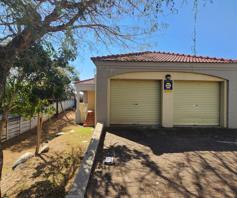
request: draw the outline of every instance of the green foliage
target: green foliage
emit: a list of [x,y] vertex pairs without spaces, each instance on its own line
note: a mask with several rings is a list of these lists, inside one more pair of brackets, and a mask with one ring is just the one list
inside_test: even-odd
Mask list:
[[56,110],[51,106],[52,102],[58,100],[58,101],[67,99],[72,96],[74,91],[71,86],[71,81],[76,75],[73,68],[68,65],[69,60],[72,58],[72,49],[67,51],[64,55],[62,48],[57,53],[50,43],[41,42],[34,45],[19,56],[18,56],[16,61],[12,68],[9,76],[8,76],[5,90],[3,103],[1,103],[1,110],[21,115],[24,117],[32,117],[40,113],[51,114]]
[[65,32],[65,37],[63,41],[61,46],[60,53],[61,59],[62,59],[68,63],[69,60],[74,61],[76,58],[77,52],[76,54],[77,50],[77,44],[74,37],[73,30],[70,28],[68,28]]

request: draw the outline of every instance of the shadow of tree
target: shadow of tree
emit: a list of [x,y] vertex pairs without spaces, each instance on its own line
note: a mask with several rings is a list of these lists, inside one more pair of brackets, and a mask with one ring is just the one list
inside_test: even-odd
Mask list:
[[70,153],[62,152],[55,152],[49,155],[44,155],[46,154],[40,156],[41,160],[40,161],[35,168],[35,172],[33,172],[32,177],[33,179],[38,180],[28,188],[23,190],[19,194],[18,192],[17,198],[34,197],[46,198],[51,197],[58,198],[65,197],[66,191],[69,186],[71,181],[80,165],[82,154],[82,149],[72,149]]
[[45,181],[40,181],[33,184],[30,188],[23,191],[19,193],[16,197],[19,198],[26,198],[30,197],[41,198],[45,197],[50,198],[64,198],[65,196],[65,191],[62,187],[58,186],[47,180],[43,180]]
[[[181,136],[175,131],[161,132],[158,130],[145,135],[148,131],[140,132],[129,131],[123,132],[118,130],[106,133],[107,143],[98,159],[95,171],[90,181],[86,197],[143,197],[141,196],[164,197],[236,197],[237,193],[237,145],[217,143],[217,140],[222,140],[235,141],[237,134],[234,130],[227,134],[221,136],[213,131],[207,134],[203,133],[206,129],[196,135],[181,133]],[[105,156],[114,156],[117,162],[112,166],[107,166],[102,163]]]
[[[101,171],[97,171],[94,173],[94,177],[92,179],[91,183],[93,187],[90,189],[90,193],[88,194],[92,195],[92,197],[102,198],[106,197],[110,197],[110,193],[111,189],[116,192],[116,195],[113,197],[124,197],[122,196],[130,197],[126,187],[122,184],[118,182],[113,181],[111,173],[104,173]],[[103,192],[101,192],[97,189],[99,188],[103,188]]]

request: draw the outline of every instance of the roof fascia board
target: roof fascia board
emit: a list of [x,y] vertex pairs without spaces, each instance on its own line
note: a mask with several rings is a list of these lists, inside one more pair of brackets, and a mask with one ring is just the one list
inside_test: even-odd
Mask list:
[[193,68],[204,69],[209,69],[228,70],[237,70],[237,63],[188,63],[184,62],[184,63],[163,62],[128,62],[108,61],[94,61],[96,67],[108,67],[108,69],[112,67],[117,69],[122,68],[120,69],[129,68],[137,68],[146,67],[147,69],[156,67],[159,68],[167,69],[168,70],[169,68],[182,69],[186,68],[188,69]]

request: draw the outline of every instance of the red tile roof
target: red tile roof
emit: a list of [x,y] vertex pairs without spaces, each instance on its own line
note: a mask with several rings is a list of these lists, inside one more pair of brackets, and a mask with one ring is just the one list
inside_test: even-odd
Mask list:
[[89,79],[88,79],[80,81],[80,80],[75,82],[75,83],[86,84],[95,84],[95,79],[93,78]]
[[237,60],[221,58],[211,57],[205,56],[207,57],[202,56],[198,56],[181,54],[176,53],[160,52],[155,52],[148,51],[144,52],[131,53],[123,54],[119,54],[107,56],[95,57],[90,58],[94,61],[108,61],[129,62],[172,62],[177,63],[175,62],[186,63],[237,63]]

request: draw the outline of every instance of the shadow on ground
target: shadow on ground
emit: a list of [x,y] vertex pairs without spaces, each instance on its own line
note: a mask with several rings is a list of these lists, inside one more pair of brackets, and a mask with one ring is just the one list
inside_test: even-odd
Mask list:
[[[116,135],[127,139],[150,147],[154,154],[160,155],[163,153],[173,153],[193,151],[235,151],[237,148],[237,130],[233,129],[209,128],[162,128],[158,129],[136,128],[115,127],[108,129],[109,133],[115,134]],[[236,142],[236,144],[226,144],[221,142],[223,141],[232,142]]]
[[35,168],[35,172],[30,176],[37,181],[25,189],[21,190],[16,197],[19,198],[33,197],[46,198],[64,198],[66,194],[66,189],[68,186],[70,181],[73,177],[80,164],[82,154],[82,150],[78,149],[72,149],[72,151],[68,153],[62,152],[55,152],[50,155],[43,155],[39,156],[39,162]]
[[[236,197],[237,193],[237,144],[223,143],[223,142],[233,142],[237,141],[237,134],[236,130],[202,128],[198,129],[183,128],[173,129],[152,129],[118,128],[107,128],[104,148],[99,158],[88,188],[88,197],[171,197]],[[113,156],[117,159],[115,165],[107,166],[102,163],[105,156]]]

